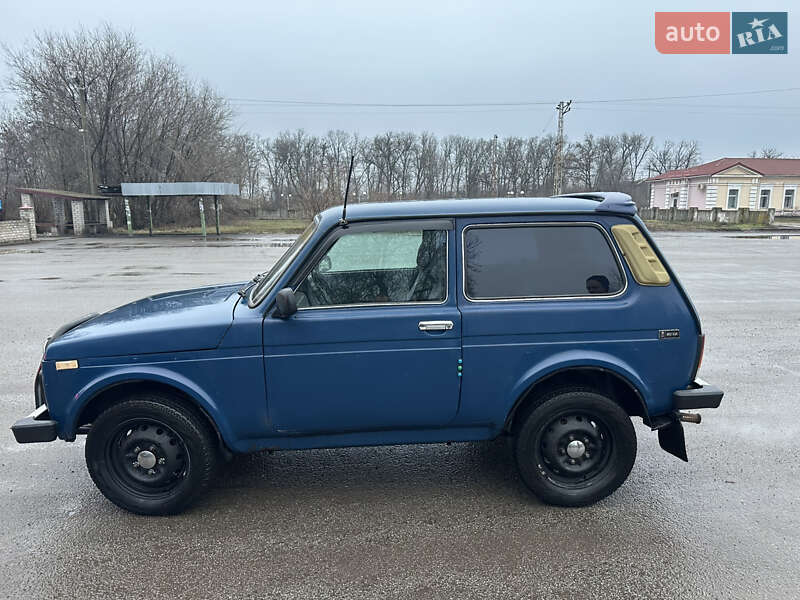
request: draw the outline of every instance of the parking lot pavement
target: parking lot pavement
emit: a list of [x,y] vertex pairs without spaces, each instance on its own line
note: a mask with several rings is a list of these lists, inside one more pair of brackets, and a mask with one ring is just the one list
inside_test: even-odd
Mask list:
[[0,357],[0,598],[312,598],[328,596],[370,598],[796,598],[800,579],[800,419],[797,414],[800,371],[800,239],[742,239],[728,234],[658,234],[659,243],[695,302],[707,333],[706,356],[699,375],[727,391],[720,410],[705,412],[702,426],[686,426],[690,461],[687,465],[659,450],[656,437],[639,423],[639,458],[627,483],[609,498],[590,508],[562,509],[542,505],[522,488],[506,442],[303,451],[237,457],[199,504],[180,517],[148,518],[127,514],[106,501],[94,487],[83,464],[83,442],[17,446],[7,426],[32,409],[32,381],[46,337],[65,321],[160,291],[247,279],[266,267],[284,251],[276,237],[234,238],[205,243],[190,237],[64,239],[0,248]]

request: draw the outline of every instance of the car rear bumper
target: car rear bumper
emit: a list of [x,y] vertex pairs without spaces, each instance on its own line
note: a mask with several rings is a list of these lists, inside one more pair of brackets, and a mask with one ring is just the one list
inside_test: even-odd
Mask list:
[[29,415],[15,422],[11,429],[17,442],[22,443],[48,442],[53,441],[57,438],[57,422],[51,419],[46,405],[42,405]]
[[650,423],[652,428],[658,430],[659,443],[662,449],[688,463],[683,422],[700,423],[700,415],[696,414],[681,413],[680,410],[686,410],[706,408],[718,408],[724,395],[723,391],[699,378],[695,379],[686,389],[677,390],[673,394],[673,411],[657,418],[656,422]]
[[678,390],[673,393],[673,406],[675,410],[681,410],[707,408],[718,408],[721,402],[724,392],[717,387],[710,384],[699,378],[695,378],[691,385],[686,389]]

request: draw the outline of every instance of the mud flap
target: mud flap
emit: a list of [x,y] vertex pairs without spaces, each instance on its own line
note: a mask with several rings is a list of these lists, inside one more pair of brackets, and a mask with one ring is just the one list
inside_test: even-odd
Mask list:
[[682,423],[676,420],[666,426],[658,429],[658,433],[659,443],[662,449],[682,460],[688,463],[688,459],[685,442],[685,437]]

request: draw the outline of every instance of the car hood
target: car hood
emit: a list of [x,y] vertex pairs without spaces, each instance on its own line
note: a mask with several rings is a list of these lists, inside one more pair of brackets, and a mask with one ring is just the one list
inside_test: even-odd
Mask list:
[[100,315],[94,316],[50,340],[45,351],[45,360],[68,360],[93,357],[132,355],[211,349],[216,348],[232,322],[234,309],[240,299],[237,290],[243,285],[239,283],[166,293],[148,297],[122,306]]

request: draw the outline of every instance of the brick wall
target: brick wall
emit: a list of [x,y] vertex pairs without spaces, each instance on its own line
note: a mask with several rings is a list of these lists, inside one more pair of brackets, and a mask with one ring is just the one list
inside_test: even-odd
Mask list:
[[84,205],[82,200],[72,200],[71,204],[73,220],[73,231],[75,236],[82,236],[85,232],[85,220]]
[[9,221],[0,221],[0,244],[20,242],[26,242],[31,240],[29,224],[27,221],[19,220],[11,220]]

